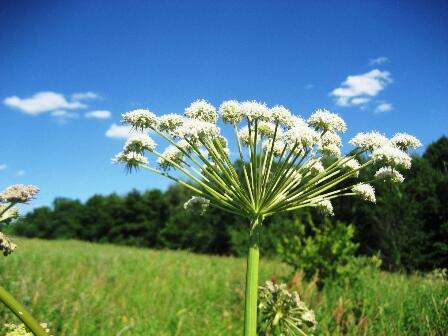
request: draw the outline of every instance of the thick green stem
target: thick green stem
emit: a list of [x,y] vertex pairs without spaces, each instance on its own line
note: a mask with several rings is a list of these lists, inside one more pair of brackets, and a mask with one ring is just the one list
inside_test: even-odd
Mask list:
[[47,332],[40,325],[22,305],[9,293],[0,285],[0,301],[4,303],[26,326],[34,335],[39,336],[48,336]]
[[258,276],[259,254],[259,232],[262,221],[263,220],[258,217],[251,221],[249,248],[247,260],[246,281],[245,303],[244,330],[244,336],[256,336],[257,332],[257,307],[258,285]]

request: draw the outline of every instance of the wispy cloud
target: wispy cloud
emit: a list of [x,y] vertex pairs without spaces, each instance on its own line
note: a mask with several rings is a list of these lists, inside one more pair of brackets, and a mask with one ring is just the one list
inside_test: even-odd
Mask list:
[[330,95],[334,97],[337,105],[347,107],[357,105],[364,105],[368,103],[371,97],[377,96],[380,92],[384,90],[387,85],[392,82],[391,74],[387,71],[381,71],[377,68],[366,73],[358,75],[349,75],[341,84],[341,86],[333,90]]
[[17,96],[11,96],[4,99],[4,104],[12,108],[15,108],[25,113],[32,115],[36,115],[47,112],[60,109],[70,109],[68,110],[84,108],[87,106],[79,101],[69,101],[61,94],[54,92],[48,91],[43,92],[39,92],[30,97],[25,98],[21,98]]
[[58,122],[62,124],[66,124],[70,119],[75,119],[79,118],[79,114],[75,112],[69,112],[65,110],[56,110],[51,112],[51,116],[57,119]]
[[16,175],[20,177],[25,175],[26,173],[26,171],[24,170],[18,170],[16,173]]
[[132,129],[130,126],[123,126],[113,123],[106,132],[105,135],[110,138],[127,138],[131,135]]
[[7,169],[7,165],[5,164],[0,164],[0,171]]
[[83,92],[75,93],[71,95],[72,100],[78,101],[83,100],[89,100],[98,99],[101,97],[97,93],[90,91],[87,92]]
[[314,85],[309,83],[310,84],[306,84],[305,87],[306,90],[310,90],[310,89],[314,88]]
[[381,65],[389,62],[390,61],[388,57],[382,56],[372,59],[369,60],[369,65],[372,66],[377,65]]
[[355,98],[351,99],[351,104],[354,105],[362,105],[367,104],[370,100],[370,98],[362,97],[358,97],[360,98]]
[[112,124],[111,124],[107,131],[105,133],[106,137],[113,138],[127,139],[128,138],[134,134],[139,133],[143,133],[147,134],[148,132],[147,131],[143,132],[138,131],[133,128],[130,126],[124,126],[114,123]]
[[376,113],[382,113],[390,111],[393,109],[393,105],[391,103],[385,102],[380,102],[382,103],[378,104],[374,111]]
[[109,119],[111,116],[111,112],[107,110],[95,110],[93,111],[87,112],[85,115],[86,118],[101,119]]

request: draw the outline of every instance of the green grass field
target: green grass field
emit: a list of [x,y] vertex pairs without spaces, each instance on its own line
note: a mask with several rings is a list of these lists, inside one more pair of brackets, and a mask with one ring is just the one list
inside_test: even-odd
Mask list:
[[[0,261],[0,277],[2,285],[29,307],[39,320],[49,322],[54,335],[242,335],[242,319],[245,260],[237,258],[204,256],[186,252],[160,251],[69,241],[51,241],[16,239],[20,250]],[[328,287],[319,293],[313,283],[304,283],[296,276],[295,284],[306,301],[315,309],[319,323],[318,335],[446,335],[448,322],[448,282],[424,279],[420,277],[382,273],[358,284],[352,288]],[[260,281],[287,276],[291,270],[286,266],[273,260],[261,260]],[[18,321],[1,306],[0,322]]]

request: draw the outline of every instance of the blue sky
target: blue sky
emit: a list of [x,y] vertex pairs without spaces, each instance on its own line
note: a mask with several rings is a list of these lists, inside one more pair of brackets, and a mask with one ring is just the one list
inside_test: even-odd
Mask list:
[[282,104],[306,118],[315,108],[324,107],[341,114],[348,124],[347,140],[357,132],[375,129],[391,136],[397,131],[406,131],[419,137],[425,145],[447,133],[448,117],[448,3],[440,1],[220,1],[66,1],[6,1],[0,5],[0,188],[15,183],[33,183],[43,190],[33,206],[48,204],[57,196],[85,199],[96,193],[126,192],[132,189],[165,188],[168,182],[145,172],[126,176],[121,168],[110,164],[110,158],[121,149],[124,139],[116,137],[124,132],[118,127],[121,113],[137,107],[147,107],[159,114],[181,111],[195,99],[203,98],[216,105],[227,99],[256,99],[271,105]]

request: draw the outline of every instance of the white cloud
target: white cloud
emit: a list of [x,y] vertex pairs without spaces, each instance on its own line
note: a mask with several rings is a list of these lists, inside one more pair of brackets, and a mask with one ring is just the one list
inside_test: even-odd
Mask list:
[[366,73],[358,75],[349,75],[344,82],[341,83],[341,86],[333,90],[330,94],[331,96],[335,97],[336,104],[340,106],[349,106],[366,104],[370,98],[368,97],[373,97],[379,94],[388,84],[392,82],[392,79],[388,71],[381,71],[377,68]]
[[85,92],[75,93],[71,95],[72,99],[76,101],[92,99],[97,99],[101,97],[96,93],[91,91],[87,91],[89,92]]
[[114,123],[112,123],[106,133],[104,134],[108,137],[113,138],[127,138],[131,135],[132,129],[130,126],[121,126]]
[[369,60],[369,64],[370,66],[377,65],[381,65],[389,62],[389,58],[384,56],[380,56],[380,57],[372,59]]
[[367,104],[370,100],[370,98],[362,97],[358,97],[360,98],[355,98],[351,99],[351,104],[356,105],[362,105]]
[[56,110],[51,112],[51,116],[55,118],[58,122],[58,123],[62,125],[68,123],[69,120],[73,119],[77,119],[79,116],[79,114],[75,112],[70,112],[63,110]]
[[79,116],[79,114],[74,112],[70,112],[63,110],[58,110],[51,112],[51,114],[53,117],[60,118],[71,119],[78,118]]
[[382,113],[390,111],[393,109],[393,105],[389,103],[385,102],[381,102],[375,109],[375,113]]
[[[125,139],[129,138],[132,134],[140,133],[140,131],[137,131],[130,126],[126,126],[118,125],[116,123],[112,123],[106,132],[105,135],[110,138],[120,138]],[[146,134],[149,132],[142,132]]]
[[16,172],[16,175],[19,176],[23,176],[27,173],[26,172],[25,170],[20,170]]
[[305,89],[309,90],[310,89],[314,88],[314,85],[312,84],[307,84],[305,87]]
[[6,164],[0,164],[0,171],[4,170],[8,167],[7,166]]
[[78,101],[69,101],[61,94],[54,92],[48,91],[43,92],[39,92],[30,97],[26,98],[21,98],[17,96],[13,96],[5,98],[3,102],[7,106],[18,109],[25,113],[32,115],[36,115],[50,111],[61,109],[76,109],[85,108],[86,105]]
[[85,115],[86,118],[103,119],[109,119],[111,116],[111,112],[107,110],[95,110],[93,111],[87,112]]

